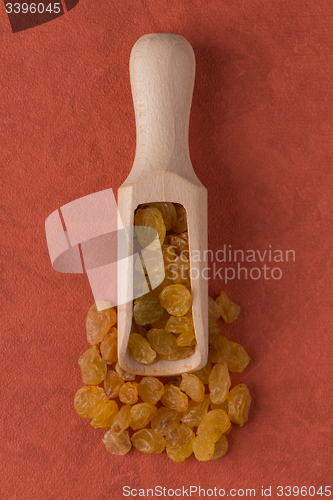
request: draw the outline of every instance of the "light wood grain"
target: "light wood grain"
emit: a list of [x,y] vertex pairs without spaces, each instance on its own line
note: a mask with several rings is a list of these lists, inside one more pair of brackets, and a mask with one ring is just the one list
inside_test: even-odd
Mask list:
[[[136,122],[136,152],[133,167],[128,177],[118,191],[118,206],[123,226],[132,226],[134,222],[134,212],[139,204],[160,201],[167,201],[183,204],[187,212],[192,274],[201,278],[192,279],[193,317],[197,343],[195,353],[187,359],[178,361],[160,361],[148,366],[137,362],[128,350],[128,342],[132,321],[132,301],[118,306],[118,349],[119,363],[125,370],[142,375],[171,375],[199,369],[207,363],[208,347],[208,281],[202,278],[203,269],[207,267],[205,261],[207,246],[207,191],[196,176],[190,159],[188,141],[189,120],[195,73],[195,59],[193,49],[187,40],[179,35],[169,34],[149,34],[140,38],[133,47],[130,59],[130,74]],[[126,260],[118,260],[118,296],[130,295],[133,287],[133,268]],[[193,250],[200,251],[200,261],[196,262],[192,257]]]

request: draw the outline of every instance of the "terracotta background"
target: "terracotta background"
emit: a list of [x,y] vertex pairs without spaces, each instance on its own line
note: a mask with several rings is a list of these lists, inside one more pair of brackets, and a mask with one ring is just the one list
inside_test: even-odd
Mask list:
[[[0,107],[1,221],[1,499],[122,499],[122,486],[140,487],[196,485],[222,488],[257,488],[281,485],[329,486],[332,476],[332,353],[332,127],[333,7],[330,1],[221,0],[216,2],[155,0],[108,2],[81,0],[71,12],[39,27],[13,34],[1,3]],[[249,423],[231,433],[229,453],[221,460],[201,464],[193,458],[176,465],[165,454],[149,457],[134,450],[124,458],[108,455],[101,440],[103,432],[92,428],[73,411],[73,395],[82,384],[77,359],[88,346],[85,336],[85,314],[93,299],[86,276],[57,274],[51,267],[45,240],[44,221],[51,212],[74,199],[111,186],[116,191],[130,170],[135,150],[135,131],[128,72],[129,50],[142,34],[162,31],[182,34],[190,41],[196,54],[197,70],[190,129],[190,147],[194,168],[209,192],[209,242],[214,251],[229,243],[236,249],[295,249],[297,262],[281,263],[282,280],[236,280],[225,285],[219,278],[210,281],[210,292],[214,298],[223,287],[242,308],[240,319],[223,332],[246,347],[253,360],[244,374],[233,378],[233,384],[242,379],[249,387],[254,399]]]

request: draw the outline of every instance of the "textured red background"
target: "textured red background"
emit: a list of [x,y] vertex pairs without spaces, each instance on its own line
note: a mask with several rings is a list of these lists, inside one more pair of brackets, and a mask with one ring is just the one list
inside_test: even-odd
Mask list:
[[[332,478],[332,205],[332,149],[333,61],[332,2],[324,0],[265,1],[235,0],[181,2],[161,0],[102,2],[82,0],[71,12],[43,26],[13,34],[1,3],[0,140],[1,181],[1,410],[1,499],[122,499],[122,486],[140,487],[198,485],[203,487],[252,488],[273,485],[328,485]],[[51,212],[76,198],[110,187],[116,190],[130,171],[135,149],[135,130],[128,71],[130,49],[142,34],[161,31],[183,34],[195,48],[197,71],[190,130],[190,147],[194,168],[209,192],[209,247],[216,251],[224,244],[243,249],[295,249],[296,263],[282,263],[282,280],[234,281],[225,286],[218,278],[210,282],[210,293],[215,297],[222,287],[243,307],[240,319],[225,330],[226,335],[243,344],[253,359],[245,373],[232,381],[244,380],[254,397],[249,423],[231,433],[229,453],[221,460],[201,464],[192,457],[180,465],[172,463],[165,454],[150,457],[135,451],[122,458],[108,455],[101,440],[103,432],[90,427],[73,409],[73,395],[81,385],[78,357],[87,347],[84,324],[86,312],[93,300],[86,276],[57,274],[51,267],[45,240],[44,221]]]

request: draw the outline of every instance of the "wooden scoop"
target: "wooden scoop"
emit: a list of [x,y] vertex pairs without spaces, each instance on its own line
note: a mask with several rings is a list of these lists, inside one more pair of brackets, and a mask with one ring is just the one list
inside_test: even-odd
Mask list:
[[[197,343],[194,354],[186,359],[175,361],[160,360],[150,365],[141,364],[134,359],[127,347],[132,324],[133,301],[118,305],[118,359],[122,368],[135,374],[165,376],[197,370],[206,365],[208,352],[208,287],[206,262],[207,248],[207,191],[196,176],[191,163],[188,144],[189,120],[195,73],[195,57],[192,47],[186,39],[178,35],[161,33],[144,35],[136,42],[132,50],[130,60],[130,74],[136,121],[136,152],[133,167],[128,177],[118,191],[118,207],[121,219],[118,227],[134,226],[134,213],[139,204],[154,202],[171,202],[183,204],[187,212],[193,304],[192,308],[194,325]],[[133,267],[129,262],[118,260],[118,297],[127,293],[130,298],[133,287]]]

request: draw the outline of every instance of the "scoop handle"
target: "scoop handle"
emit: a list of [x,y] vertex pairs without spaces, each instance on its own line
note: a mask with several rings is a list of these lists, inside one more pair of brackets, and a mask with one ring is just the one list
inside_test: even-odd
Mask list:
[[136,122],[136,151],[135,158],[131,173],[127,180],[132,184],[148,174],[161,170],[165,170],[173,172],[197,184],[201,185],[195,174],[190,160],[188,140],[190,111],[194,84],[195,70],[195,58],[193,48],[185,38],[179,35],[163,33],[143,35],[134,45],[130,57],[130,75]]

